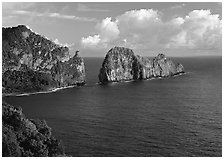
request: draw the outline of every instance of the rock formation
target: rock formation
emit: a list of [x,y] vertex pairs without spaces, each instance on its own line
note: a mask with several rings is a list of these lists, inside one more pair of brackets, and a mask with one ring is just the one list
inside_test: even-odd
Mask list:
[[115,82],[124,81],[135,80],[139,80],[152,78],[159,77],[167,77],[179,74],[184,72],[184,68],[181,64],[177,64],[177,65],[172,61],[170,59],[166,58],[164,54],[160,54],[156,57],[153,59],[151,59],[147,57],[142,57],[134,55],[134,52],[130,49],[122,47],[115,47],[111,49],[110,49],[107,54],[103,62],[102,67],[100,70],[99,77],[98,75],[100,83]]
[[46,122],[39,120],[27,119],[23,113],[21,108],[17,108],[10,105],[4,102],[3,101],[2,108],[2,157],[17,157],[34,156],[38,157],[55,156],[65,156],[64,151],[59,141],[53,137],[52,138],[51,132],[51,128],[47,126]]
[[20,26],[9,28],[2,28],[2,61],[3,93],[19,93],[30,92],[45,91],[60,87],[64,87],[74,85],[81,85],[85,83],[85,73],[84,62],[82,58],[78,55],[77,51],[75,55],[71,56],[68,47],[59,45],[38,34],[34,32],[30,29],[23,25],[18,25]]

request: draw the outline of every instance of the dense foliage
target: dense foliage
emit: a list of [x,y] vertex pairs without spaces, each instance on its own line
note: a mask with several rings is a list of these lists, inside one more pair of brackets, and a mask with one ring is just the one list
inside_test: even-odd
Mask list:
[[34,32],[25,26],[20,24],[19,26],[10,28],[2,28],[2,60],[3,92],[6,93],[31,92],[43,91],[60,87],[81,84],[85,84],[85,71],[83,59],[77,54],[72,56],[70,55],[68,47],[64,46],[61,46]]
[[13,70],[15,71],[11,71],[7,70],[3,75],[3,84],[4,88],[10,92],[16,92],[20,93],[25,92],[31,92],[35,90],[36,91],[47,90],[47,88],[54,85],[56,86],[56,82],[52,80],[51,74],[48,74],[30,70],[24,71],[19,71]]
[[51,128],[47,126],[46,121],[36,120],[31,120],[27,119],[23,113],[21,108],[16,108],[4,102],[3,101],[2,108],[2,153],[4,157],[15,157],[19,156],[23,157],[28,156],[44,157],[45,156],[65,156],[62,146],[61,147],[60,142],[51,135]]

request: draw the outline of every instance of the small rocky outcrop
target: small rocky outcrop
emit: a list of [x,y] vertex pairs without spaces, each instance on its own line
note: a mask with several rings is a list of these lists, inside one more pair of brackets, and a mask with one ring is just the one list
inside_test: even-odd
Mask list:
[[135,80],[139,80],[160,77],[167,77],[179,74],[184,72],[184,67],[180,64],[176,64],[171,60],[167,58],[166,58],[164,54],[160,54],[156,57],[153,59],[151,59],[147,57],[143,57],[134,55],[134,52],[130,49],[122,47],[115,47],[111,49],[110,49],[107,54],[103,62],[102,67],[100,70],[99,76],[99,81],[102,83],[115,82],[124,81]]
[[64,151],[59,141],[51,135],[51,128],[47,125],[45,121],[39,120],[27,119],[23,113],[21,108],[17,108],[8,104],[3,101],[2,108],[2,156],[5,157],[29,157],[27,156],[33,157],[33,156],[37,157],[58,156],[65,156]]
[[2,61],[3,93],[19,93],[45,91],[50,90],[56,88],[69,86],[74,85],[81,85],[85,83],[85,70],[84,63],[83,59],[79,55],[77,51],[75,55],[70,54],[68,47],[56,44],[45,37],[38,34],[34,32],[30,29],[23,25],[18,25],[20,26],[9,28],[2,28]]

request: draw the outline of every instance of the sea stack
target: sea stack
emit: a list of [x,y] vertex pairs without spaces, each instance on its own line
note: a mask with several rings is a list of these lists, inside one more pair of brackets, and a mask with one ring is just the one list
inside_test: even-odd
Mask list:
[[27,27],[23,25],[19,25],[16,27],[2,28],[2,59],[3,63],[2,65],[3,89],[3,93],[25,93],[51,90],[57,88],[70,86],[77,85],[81,85],[85,84],[85,70],[83,58],[80,57],[78,53],[72,55],[70,52],[68,47],[57,44],[43,36],[36,33]]
[[171,60],[167,58],[166,58],[164,54],[159,54],[153,59],[151,59],[147,57],[142,57],[138,55],[134,55],[134,52],[130,49],[122,47],[114,47],[108,51],[102,65],[102,67],[100,70],[99,76],[99,81],[103,84],[110,82],[130,81],[131,80],[140,80],[152,78],[163,77],[167,77],[175,75],[182,73],[184,73],[184,67],[180,64],[176,64]]

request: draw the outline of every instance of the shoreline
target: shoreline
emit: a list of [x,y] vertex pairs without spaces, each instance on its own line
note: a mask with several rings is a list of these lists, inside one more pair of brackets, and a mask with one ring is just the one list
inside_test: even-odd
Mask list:
[[[47,91],[34,92],[30,93],[10,93],[6,94],[2,93],[3,98],[4,97],[13,96],[19,97],[22,96],[26,96],[40,94],[44,94],[56,92],[61,90],[66,89],[77,87],[80,87],[77,85],[73,85],[71,86],[61,87],[52,89]],[[137,80],[128,80],[124,81],[114,81],[114,82],[112,81],[105,84],[104,84],[100,82],[95,83],[95,85],[105,85],[110,84],[125,83],[134,82]],[[153,77],[151,78],[141,80],[143,81],[147,81],[159,79],[162,80],[160,79],[164,79],[167,77],[163,78],[165,77]],[[185,73],[181,73],[170,77],[172,77],[174,78],[185,74],[187,74],[190,72],[183,72]]]
[[174,75],[166,77],[153,77],[145,79],[140,79],[142,80],[139,79],[135,80],[131,79],[133,80],[129,80],[115,81],[109,81],[106,83],[99,82],[95,84],[102,85],[112,84],[121,83],[126,83],[138,81],[147,81],[159,79],[160,80],[168,78],[172,78],[176,77],[190,73],[191,72],[184,72]]
[[2,93],[3,98],[5,95],[5,97],[10,96],[14,96],[18,97],[22,96],[26,96],[40,94],[44,94],[56,92],[60,90],[71,88],[75,87],[79,87],[77,85],[73,85],[71,86],[63,87],[55,88],[51,90],[45,91],[36,92],[28,93],[20,93],[22,94],[18,93],[19,94],[15,93],[11,93],[7,94]]

